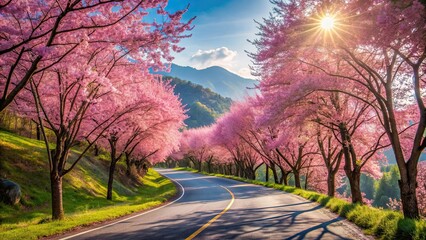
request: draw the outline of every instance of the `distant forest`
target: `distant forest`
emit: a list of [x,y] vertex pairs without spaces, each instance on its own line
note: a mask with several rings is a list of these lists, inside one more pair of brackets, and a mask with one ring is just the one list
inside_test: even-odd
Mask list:
[[192,83],[188,81],[177,78],[168,77],[164,77],[164,80],[171,80],[171,84],[175,87],[174,92],[180,96],[182,102],[187,110],[188,110],[186,114],[190,117],[184,121],[189,128],[194,128],[203,126],[207,126],[211,124],[222,114],[228,111],[232,102],[232,99],[227,97],[223,97],[207,88],[205,88],[200,85]]

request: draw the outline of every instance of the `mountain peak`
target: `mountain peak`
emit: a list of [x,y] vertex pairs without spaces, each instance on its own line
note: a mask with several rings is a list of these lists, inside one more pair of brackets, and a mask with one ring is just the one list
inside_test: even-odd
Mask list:
[[182,79],[201,85],[206,88],[209,88],[213,91],[223,96],[231,98],[235,100],[239,100],[243,99],[247,95],[253,94],[254,90],[252,90],[255,84],[254,79],[250,79],[244,78],[223,68],[219,66],[213,66],[203,69],[199,70],[189,66],[183,66],[172,64],[170,72],[160,72],[159,74],[166,76],[176,77]]

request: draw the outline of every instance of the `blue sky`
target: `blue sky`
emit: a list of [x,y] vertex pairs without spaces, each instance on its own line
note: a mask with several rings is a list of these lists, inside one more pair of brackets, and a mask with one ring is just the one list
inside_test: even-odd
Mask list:
[[174,63],[184,66],[191,66],[200,69],[216,65],[221,66],[233,72],[245,77],[250,77],[249,69],[250,59],[244,51],[246,50],[252,52],[256,49],[246,39],[252,40],[256,38],[256,33],[258,32],[257,25],[254,20],[261,21],[262,17],[267,17],[272,8],[268,0],[170,0],[166,9],[172,11],[185,8],[190,3],[189,11],[185,14],[185,19],[187,20],[194,16],[198,17],[194,22],[195,27],[192,32],[192,37],[181,42],[181,46],[186,48],[183,52],[176,54]]

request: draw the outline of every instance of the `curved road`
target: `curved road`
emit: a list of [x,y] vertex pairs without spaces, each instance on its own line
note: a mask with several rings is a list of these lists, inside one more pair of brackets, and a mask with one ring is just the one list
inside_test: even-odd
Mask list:
[[69,236],[63,239],[198,239],[368,239],[356,227],[326,210],[316,204],[291,194],[259,186],[239,182],[232,180],[179,171],[161,169],[157,171],[178,183],[181,189],[179,198],[173,202],[159,208],[104,226]]

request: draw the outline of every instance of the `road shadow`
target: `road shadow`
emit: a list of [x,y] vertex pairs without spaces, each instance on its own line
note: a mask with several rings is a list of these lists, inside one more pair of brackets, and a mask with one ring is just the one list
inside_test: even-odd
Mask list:
[[[350,239],[329,227],[341,221],[338,217],[325,222],[299,218],[304,213],[317,210],[320,207],[311,208],[304,211],[291,211],[277,212],[275,207],[267,208],[242,209],[229,211],[201,233],[196,239],[340,239],[345,240]],[[189,236],[207,222],[219,213],[219,211],[198,211],[186,216],[182,216],[178,219],[173,219],[143,223],[138,224],[130,221],[126,221],[118,224],[117,226],[131,224],[146,229],[133,231],[103,233],[95,237],[89,236],[80,239],[118,239],[122,240],[131,239],[184,239]],[[286,207],[285,205],[280,207]]]
[[[195,239],[340,239],[344,240],[357,238],[351,236],[343,226],[342,219],[338,217],[331,217],[323,213],[323,207],[288,193],[227,179],[218,178],[185,172],[177,172],[162,169],[161,173],[176,180],[185,187],[185,194],[180,200],[173,204],[174,208],[169,208],[177,211],[182,207],[197,209],[186,215],[175,213],[173,218],[165,217],[160,220],[150,220],[147,214],[143,220],[132,219],[115,225],[110,229],[106,229],[94,237],[90,235],[82,235],[80,239],[184,239],[189,236],[210,220],[219,214],[230,201],[231,196],[221,185],[231,190],[235,196],[236,200],[230,209],[216,221],[198,235]],[[216,204],[215,210],[207,210]]]

